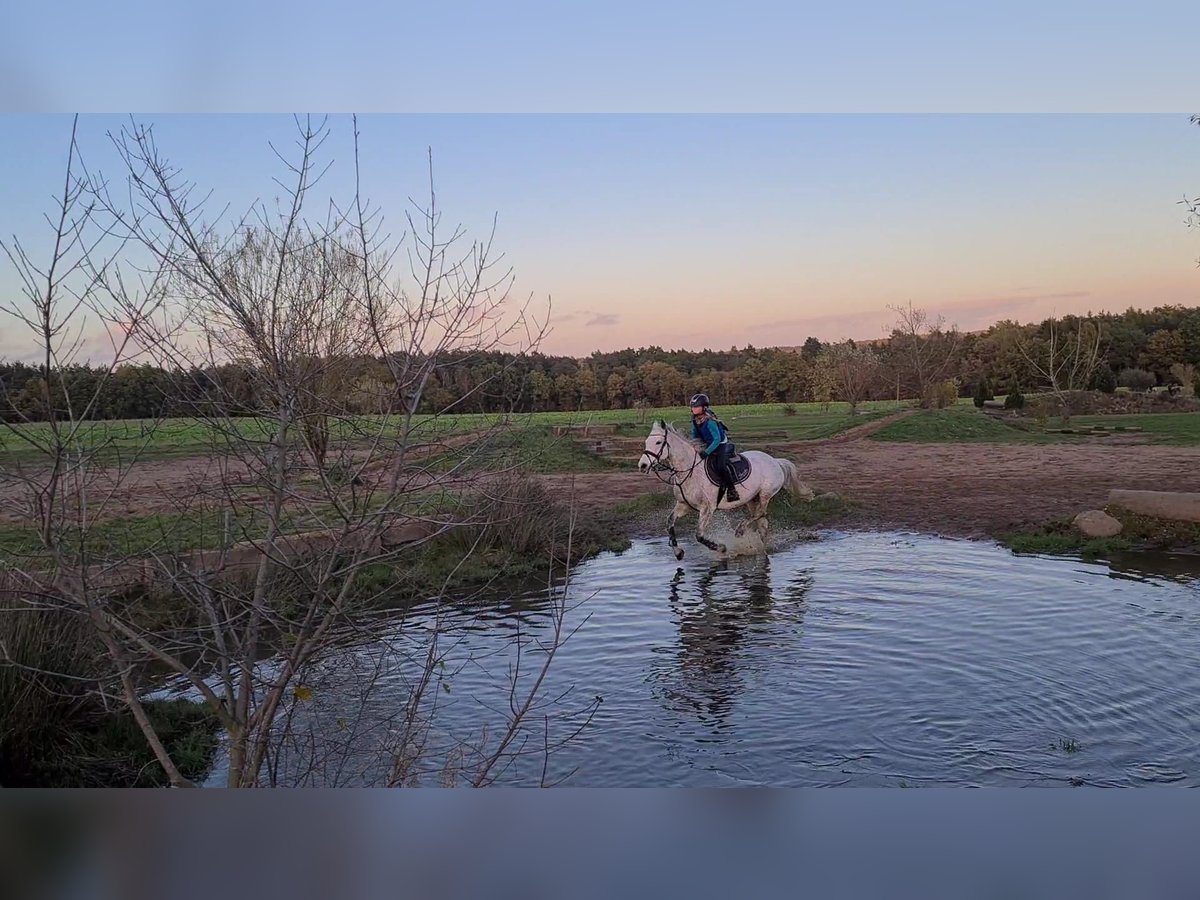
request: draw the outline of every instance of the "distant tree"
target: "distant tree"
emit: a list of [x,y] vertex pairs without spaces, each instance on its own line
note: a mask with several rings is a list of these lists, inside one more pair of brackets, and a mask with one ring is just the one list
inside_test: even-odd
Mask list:
[[819,339],[810,336],[805,341],[801,349],[800,354],[803,359],[810,362],[816,359],[824,352],[825,346]]
[[1171,329],[1162,329],[1150,334],[1138,356],[1139,367],[1154,373],[1157,379],[1164,382],[1170,374],[1172,366],[1184,362],[1184,339],[1179,331]]
[[977,379],[974,394],[974,405],[978,408],[982,408],[986,402],[994,399],[994,395],[991,389],[989,381],[985,375],[982,375]]
[[827,411],[833,399],[837,381],[837,377],[828,354],[823,354],[814,361],[810,371],[810,388],[813,401],[821,404],[823,409]]
[[609,408],[614,409],[620,409],[624,407],[625,403],[625,380],[621,374],[614,372],[608,376],[606,384],[606,391]]
[[947,327],[943,317],[932,318],[925,310],[915,308],[911,302],[906,306],[890,306],[896,317],[890,339],[892,363],[899,380],[905,383],[924,406],[934,403],[934,387],[952,374],[960,348],[960,336],[955,326]]
[[857,408],[879,376],[881,366],[879,358],[871,349],[857,346],[851,341],[829,346],[824,355],[825,364],[833,382],[834,387],[841,399],[849,403],[851,415],[857,414]]

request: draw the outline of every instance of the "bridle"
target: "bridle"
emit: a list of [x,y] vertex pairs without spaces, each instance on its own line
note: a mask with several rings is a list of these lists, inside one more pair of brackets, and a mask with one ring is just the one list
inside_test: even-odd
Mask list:
[[[679,490],[680,499],[690,507],[695,508],[686,498],[683,491],[683,486],[692,476],[704,458],[698,455],[696,459],[683,477],[679,477],[681,470],[676,469],[668,462],[670,449],[668,441],[669,433],[664,427],[661,440],[656,450],[643,449],[643,454],[655,460],[649,468],[661,482],[668,484]],[[665,478],[660,474],[664,471],[671,473]]]

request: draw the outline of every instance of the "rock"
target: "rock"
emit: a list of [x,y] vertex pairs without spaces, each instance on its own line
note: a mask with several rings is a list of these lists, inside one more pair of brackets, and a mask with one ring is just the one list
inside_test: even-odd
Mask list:
[[1120,533],[1123,527],[1120,521],[1101,510],[1091,510],[1078,514],[1073,521],[1073,525],[1085,535],[1094,538],[1102,538],[1113,537]]
[[1134,513],[1159,518],[1179,521],[1200,522],[1200,493],[1167,492],[1114,489],[1110,491],[1108,502],[1110,506],[1120,507]]

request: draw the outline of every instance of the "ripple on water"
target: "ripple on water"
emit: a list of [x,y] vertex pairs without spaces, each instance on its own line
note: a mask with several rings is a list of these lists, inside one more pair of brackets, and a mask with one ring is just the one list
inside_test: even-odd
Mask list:
[[[569,588],[578,630],[559,652],[544,691],[549,698],[573,687],[575,699],[600,695],[604,700],[590,729],[550,760],[551,775],[576,772],[569,783],[585,785],[769,784],[1100,785],[1197,784],[1200,768],[1193,724],[1200,719],[1200,597],[1195,576],[1176,560],[1168,575],[1066,559],[1018,557],[992,544],[907,535],[837,534],[759,555],[718,561],[694,548],[677,565],[664,540],[640,541],[623,554],[605,554],[578,567]],[[481,706],[504,707],[516,633],[528,641],[547,633],[548,597],[533,595],[483,612],[475,605],[450,616],[457,665],[450,697],[439,711],[438,727],[460,734],[478,727]],[[406,696],[405,666],[399,663],[373,686],[372,706],[393,710]],[[515,783],[536,783],[543,763],[538,759],[512,767],[505,778]],[[404,628],[421,627],[419,613]]]

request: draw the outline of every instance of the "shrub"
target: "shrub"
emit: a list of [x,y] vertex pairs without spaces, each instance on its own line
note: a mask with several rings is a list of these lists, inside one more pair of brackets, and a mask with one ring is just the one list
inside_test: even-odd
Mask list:
[[959,393],[959,386],[956,380],[950,379],[927,387],[921,403],[922,407],[942,409],[954,405],[957,401]]
[[994,395],[989,382],[986,376],[981,376],[976,384],[974,395],[974,405],[978,408],[982,408],[986,402],[994,399]]
[[56,609],[46,609],[21,594],[14,580],[11,584],[0,575],[0,604],[5,607],[0,616],[0,643],[5,648],[0,663],[0,780],[5,785],[30,782],[45,756],[55,756],[66,739],[81,728],[98,696],[96,692],[101,669],[98,650],[90,639],[84,618]]
[[1021,391],[1019,385],[1014,382],[1005,399],[1004,405],[1005,409],[1012,409],[1019,410],[1024,408],[1025,404],[1025,398]]
[[1097,371],[1094,380],[1094,388],[1099,391],[1106,394],[1110,394],[1114,393],[1117,387],[1117,380],[1115,375],[1110,367],[1106,365],[1102,365]]
[[1120,386],[1126,387],[1133,391],[1144,392],[1151,390],[1156,384],[1156,376],[1152,373],[1143,369],[1133,368],[1123,369],[1116,379]]
[[796,416],[798,411],[795,405],[790,403],[783,406],[781,411],[784,416]]

